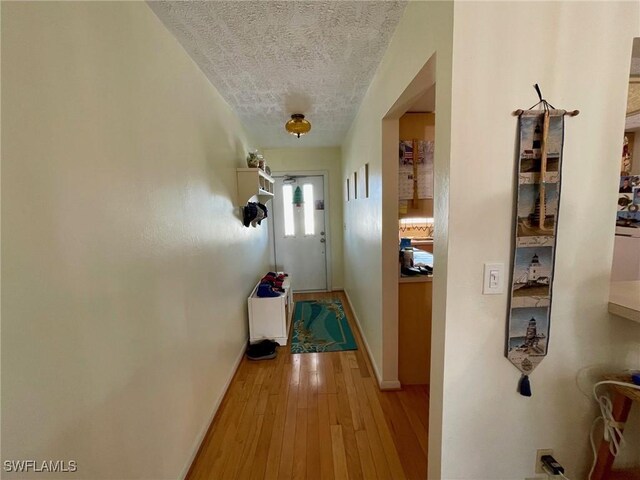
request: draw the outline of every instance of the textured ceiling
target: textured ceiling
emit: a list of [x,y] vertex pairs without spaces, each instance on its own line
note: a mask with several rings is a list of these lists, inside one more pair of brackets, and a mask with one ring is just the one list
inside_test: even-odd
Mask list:
[[[335,146],[341,144],[406,5],[397,1],[231,1],[149,1],[149,6],[179,41],[238,115],[260,147],[312,146]],[[299,140],[284,131],[284,124],[292,113],[303,113],[312,124],[311,133]]]

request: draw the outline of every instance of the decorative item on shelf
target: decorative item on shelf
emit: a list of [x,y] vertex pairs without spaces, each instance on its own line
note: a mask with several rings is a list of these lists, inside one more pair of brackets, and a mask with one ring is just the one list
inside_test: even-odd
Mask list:
[[258,158],[258,168],[259,168],[264,171],[265,171],[265,166],[266,166],[264,158],[262,155],[259,155]]
[[265,172],[269,175],[271,175],[271,170],[269,166],[265,166]]
[[311,126],[310,122],[306,120],[304,114],[292,114],[290,120],[286,122],[285,126],[285,130],[289,133],[296,136],[299,138],[303,135],[307,134],[311,130]]
[[294,192],[293,198],[293,202],[294,206],[299,207],[301,207],[304,202],[303,193],[300,187],[298,186],[297,186]]
[[260,156],[257,151],[253,151],[255,152],[250,152],[248,156],[247,157],[247,166],[250,168],[258,168],[259,166],[259,158]]
[[544,100],[537,84],[534,86],[540,101],[529,109],[514,112],[519,118],[519,132],[517,190],[517,201],[515,209],[515,246],[512,264],[512,276],[505,355],[508,359],[522,374],[517,388],[522,396],[531,396],[530,374],[548,353],[551,315],[551,306],[557,227],[557,214],[559,206],[562,158],[564,135],[564,115],[575,116],[579,111],[568,112],[556,109]]

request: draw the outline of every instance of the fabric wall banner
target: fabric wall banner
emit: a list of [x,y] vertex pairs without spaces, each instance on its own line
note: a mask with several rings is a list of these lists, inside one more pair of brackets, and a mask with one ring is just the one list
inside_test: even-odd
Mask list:
[[520,386],[520,394],[531,396],[528,380],[528,376],[548,353],[550,332],[550,319],[557,225],[560,195],[562,154],[564,135],[564,110],[529,110],[521,114],[519,122],[520,133],[518,154],[517,201],[515,211],[515,244],[512,267],[512,278],[506,346],[506,357],[524,374]]

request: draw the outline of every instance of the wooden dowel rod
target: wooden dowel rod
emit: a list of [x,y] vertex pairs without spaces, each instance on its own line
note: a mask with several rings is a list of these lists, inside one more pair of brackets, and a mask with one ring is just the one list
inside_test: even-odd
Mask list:
[[[578,110],[574,110],[570,111],[564,111],[563,115],[567,115],[571,117],[575,117],[575,116],[579,115],[580,111]],[[522,109],[518,109],[511,113],[515,116],[519,116],[521,115],[526,111]],[[543,110],[539,111],[542,112],[542,111]]]

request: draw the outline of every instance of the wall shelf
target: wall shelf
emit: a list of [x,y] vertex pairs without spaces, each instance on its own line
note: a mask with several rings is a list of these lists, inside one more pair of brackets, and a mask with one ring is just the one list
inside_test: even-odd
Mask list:
[[254,201],[264,204],[274,196],[274,181],[272,177],[259,168],[237,168],[237,180],[238,194],[237,201],[239,206],[245,206],[247,202]]

